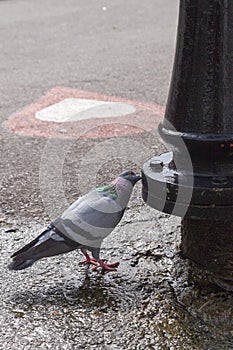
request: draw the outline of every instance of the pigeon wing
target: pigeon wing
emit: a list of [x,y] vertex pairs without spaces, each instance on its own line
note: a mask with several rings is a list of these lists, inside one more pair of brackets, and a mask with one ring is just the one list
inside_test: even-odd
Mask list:
[[103,239],[112,231],[122,218],[124,210],[116,201],[104,193],[93,190],[75,202],[60,216],[59,220],[56,220],[55,225],[58,230],[67,237],[83,245],[93,247],[99,247]]

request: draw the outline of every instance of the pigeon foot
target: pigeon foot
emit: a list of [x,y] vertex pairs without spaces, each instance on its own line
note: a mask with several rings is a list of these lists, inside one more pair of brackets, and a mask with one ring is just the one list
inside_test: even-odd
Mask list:
[[101,259],[99,260],[98,261],[99,265],[97,265],[91,270],[95,271],[99,268],[102,268],[103,273],[105,271],[115,271],[118,266],[119,266],[119,262],[111,263],[106,263],[106,260]]
[[80,262],[79,264],[81,265],[88,264],[90,265],[91,264],[96,266],[97,264],[97,260],[93,258],[91,258],[87,252],[83,250],[81,250],[84,255],[86,258],[85,260]]

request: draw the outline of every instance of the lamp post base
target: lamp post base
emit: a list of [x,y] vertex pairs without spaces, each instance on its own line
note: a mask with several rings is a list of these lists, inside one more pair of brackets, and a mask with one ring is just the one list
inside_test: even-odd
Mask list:
[[233,221],[202,220],[198,219],[184,218],[182,221],[182,236],[181,249],[183,256],[188,258],[198,264],[202,268],[212,273],[214,282],[226,290],[233,291]]

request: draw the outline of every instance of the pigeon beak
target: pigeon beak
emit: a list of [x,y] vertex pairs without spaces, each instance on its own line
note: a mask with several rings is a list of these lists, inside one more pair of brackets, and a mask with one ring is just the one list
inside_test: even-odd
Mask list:
[[142,177],[140,176],[136,176],[138,175],[134,176],[135,182],[135,183],[142,179]]

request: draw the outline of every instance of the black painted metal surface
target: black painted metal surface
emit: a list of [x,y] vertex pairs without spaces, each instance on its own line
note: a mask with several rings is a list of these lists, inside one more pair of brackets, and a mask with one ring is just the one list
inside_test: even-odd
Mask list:
[[[231,218],[233,210],[233,2],[224,0],[182,0],[180,4],[180,13],[178,29],[176,54],[169,96],[164,120],[159,127],[160,136],[173,148],[173,160],[170,167],[172,173],[175,165],[177,175],[172,187],[173,195],[167,198],[167,202],[173,201],[173,208],[177,200],[177,190],[184,186],[193,187],[193,192],[187,215],[194,217],[214,217],[218,214],[221,219]],[[164,188],[165,184],[169,184],[166,178],[159,176],[157,171],[150,168],[146,162],[143,168],[143,197],[145,201],[149,197],[159,197],[153,188],[154,184],[159,185]],[[193,180],[187,184],[187,177],[190,177],[190,166],[188,170],[185,161],[187,157],[187,150],[192,162]],[[171,206],[165,203],[164,211],[171,213]],[[150,201],[150,205],[158,209],[157,200]],[[183,216],[183,210],[180,215],[179,210],[172,214]]]
[[[167,106],[166,117],[173,124],[177,131],[182,131],[186,133],[225,134],[233,133],[233,122],[232,118],[233,102],[232,96],[233,86],[233,22],[232,18],[233,10],[233,0],[181,0],[180,5],[180,16],[177,41],[177,47],[173,74],[170,93]],[[210,138],[215,135],[209,135]]]
[[[224,276],[224,270],[227,270],[227,284],[230,280],[233,286],[233,232],[228,228],[232,226],[233,214],[233,0],[181,0],[176,53],[169,95],[165,117],[159,128],[160,136],[172,147],[172,152],[153,158],[145,163],[143,167],[143,198],[150,205],[156,209],[184,217],[182,224],[183,235],[182,250],[185,255],[216,274]],[[232,238],[226,240],[225,233]],[[207,236],[212,243],[205,241]],[[201,236],[205,242],[200,243]],[[192,168],[190,165],[189,156],[191,160]],[[220,259],[221,255],[226,257]]]

